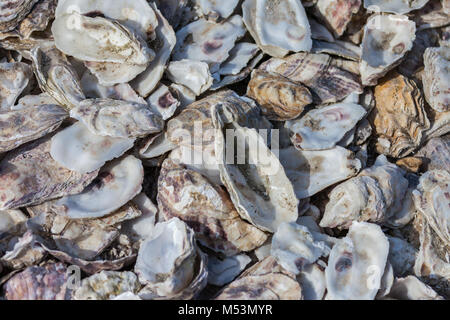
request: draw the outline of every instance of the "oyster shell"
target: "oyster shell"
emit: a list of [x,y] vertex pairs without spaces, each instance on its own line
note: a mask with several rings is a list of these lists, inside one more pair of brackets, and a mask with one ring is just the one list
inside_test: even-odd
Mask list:
[[108,164],[100,170],[98,178],[92,182],[88,187],[79,194],[63,197],[54,204],[56,208],[61,207],[56,212],[72,219],[89,218],[97,218],[105,216],[111,213],[122,206],[141,192],[144,172],[141,161],[132,156],[127,156]]
[[378,152],[387,155],[397,158],[401,158],[410,154],[420,146],[422,142],[424,133],[430,128],[430,122],[424,108],[423,98],[419,89],[413,81],[399,74],[394,74],[375,87],[375,91],[376,107],[372,115],[375,132],[378,138],[376,148]]
[[326,285],[325,272],[324,272],[326,265],[320,264],[320,259],[317,263],[311,264],[304,267],[302,272],[297,276],[297,280],[301,286],[304,300],[322,300],[325,294],[326,290]]
[[413,246],[406,241],[400,238],[388,236],[389,246],[389,254],[388,259],[393,268],[394,273],[396,277],[401,277],[413,273],[413,269],[415,262],[417,251]]
[[300,51],[309,51],[312,46],[311,33],[309,23],[304,9],[300,1],[294,0],[279,1],[269,0],[247,0],[242,4],[243,18],[244,22],[248,30],[259,47],[266,53],[275,57],[284,57],[291,51],[297,52]]
[[341,228],[346,228],[350,226],[353,221],[367,221],[381,223],[386,221],[396,213],[400,209],[408,187],[408,181],[404,176],[405,172],[394,164],[388,162],[385,156],[380,155],[373,166],[362,171],[358,176],[347,181],[339,185],[332,190],[329,196],[330,200],[325,209],[324,215],[320,223],[320,227]]
[[389,248],[389,242],[379,226],[373,224],[362,222],[353,222],[346,237],[342,239],[334,245],[330,253],[328,265],[325,271],[328,292],[326,298],[330,300],[373,300],[375,297],[380,287],[387,260]]
[[336,36],[342,36],[345,31],[347,26],[351,20],[353,15],[357,13],[361,6],[361,0],[350,0],[352,1],[340,0],[336,1],[330,0],[318,0],[316,4],[316,8],[319,14],[319,16],[329,27],[329,29],[333,31]]
[[147,101],[149,106],[154,113],[161,116],[164,121],[172,117],[175,113],[180,104],[180,103],[172,93],[172,89],[162,84],[148,97]]
[[336,147],[330,150],[318,151],[304,151],[292,147],[279,150],[279,159],[285,170],[287,176],[293,185],[295,193],[298,199],[304,199],[312,196],[317,193],[334,184],[343,181],[356,175],[361,168],[361,163],[352,152],[341,147]]
[[163,129],[164,125],[163,121],[160,116],[152,112],[148,106],[135,103],[118,100],[108,99],[89,99],[81,102],[73,109],[70,112],[70,116],[82,122],[93,134],[101,136],[108,136],[116,138],[133,138],[140,137],[159,132]]
[[450,48],[444,47],[439,48],[426,48],[424,55],[424,61],[425,69],[422,77],[423,87],[426,99],[430,106],[437,112],[450,112],[450,77],[449,73],[450,67]]
[[9,0],[11,1],[3,2],[0,6],[1,17],[0,18],[0,32],[5,32],[10,31],[16,28],[21,21],[25,18],[32,9],[32,7],[40,0]]
[[56,130],[61,124],[63,120],[67,118],[68,114],[64,109],[56,105],[41,105],[37,106],[29,107],[23,110],[11,111],[0,114],[0,152],[5,152],[16,148],[24,143],[38,139],[47,134]]
[[225,287],[215,299],[218,300],[302,300],[302,290],[294,275],[283,269],[277,262],[275,258],[269,256],[251,267],[241,274],[241,276]]
[[218,286],[222,286],[234,280],[245,268],[251,261],[251,258],[244,254],[241,254],[223,259],[219,259],[213,256],[208,256],[208,283]]
[[364,8],[368,9],[369,11],[397,13],[398,14],[405,14],[411,11],[419,9],[426,5],[429,0],[415,0],[411,1],[405,0],[364,0]]
[[299,116],[307,105],[312,103],[312,97],[308,89],[302,85],[276,74],[259,70],[254,70],[251,75],[251,79],[247,88],[247,96],[255,100],[260,105],[262,112],[268,119],[273,120],[281,121],[293,119]]
[[82,280],[79,288],[74,291],[73,296],[74,300],[109,300],[127,292],[136,293],[139,291],[140,285],[137,276],[132,272],[126,271],[122,272],[112,271],[102,271]]
[[229,53],[229,58],[220,66],[220,70],[217,72],[221,75],[238,75],[241,71],[247,67],[249,63],[259,52],[258,46],[252,43],[244,42],[240,42],[235,45],[233,49]]
[[213,18],[217,18],[219,17],[224,18],[228,18],[234,11],[238,4],[239,0],[218,1],[214,0],[197,0],[197,3],[200,7],[204,15]]
[[295,120],[287,121],[285,125],[292,133],[291,141],[297,148],[305,150],[323,150],[333,148],[344,136],[348,132],[366,115],[366,111],[361,105],[350,103],[340,103],[311,110],[303,116]]
[[297,53],[289,56],[283,59],[278,59],[272,58],[263,64],[258,68],[260,69],[277,73],[295,82],[299,82],[307,86],[315,96],[313,96],[316,103],[331,103],[339,101],[343,99],[352,93],[363,93],[363,88],[361,84],[358,68],[359,66],[358,62],[349,61],[338,58],[333,58],[326,54]]
[[27,86],[32,75],[32,71],[30,67],[26,64],[21,62],[16,62],[12,63],[0,63],[0,110],[9,110],[15,103],[17,99]]
[[436,28],[448,25],[449,18],[450,14],[450,3],[446,0],[441,0],[439,1],[429,1],[422,9],[418,10],[415,16],[415,21],[420,31],[421,30],[431,28]]
[[449,171],[450,165],[450,136],[447,136],[439,138],[434,138],[429,141],[423,148],[421,148],[417,154],[417,156],[424,157],[426,158],[428,170],[445,170]]
[[159,134],[153,135],[149,137],[144,139],[139,147],[138,153],[140,158],[146,159],[150,159],[158,157],[163,155],[177,148],[177,145],[170,142],[167,138],[167,133],[161,133]]
[[212,184],[200,174],[194,171],[188,170],[168,159],[163,164],[158,183],[158,201],[160,214],[167,220],[173,217],[181,219],[195,231],[197,239],[204,245],[215,251],[231,256],[242,251],[250,251],[260,246],[266,241],[267,237],[264,233],[252,225],[241,219],[233,206],[229,197],[221,187]]
[[412,48],[415,37],[416,28],[414,22],[409,20],[407,16],[399,15],[373,15],[368,20],[364,30],[364,36],[362,44],[362,54],[360,67],[361,79],[362,83],[367,86],[376,85],[378,79],[382,77],[389,71],[401,63],[402,59],[408,51]]
[[7,300],[70,300],[72,292],[68,287],[68,272],[63,263],[52,263],[42,267],[38,266],[29,267],[14,276],[5,283],[5,296]]
[[40,246],[38,241],[38,237],[30,231],[26,231],[24,235],[19,238],[15,238],[9,243],[10,247],[0,259],[1,264],[11,269],[16,270],[31,266],[36,265],[42,261],[46,256],[46,251]]
[[97,135],[92,133],[82,122],[77,122],[54,135],[51,141],[51,156],[56,162],[64,167],[79,173],[83,173],[95,171],[104,165],[108,161],[121,156],[128,150],[133,147],[135,138],[117,138]]
[[174,61],[169,64],[166,72],[169,79],[174,82],[185,86],[198,96],[210,88],[213,83],[213,79],[212,77],[207,63],[203,62],[183,59],[179,61]]
[[90,173],[82,174],[66,169],[57,163],[50,155],[51,143],[51,136],[47,136],[38,140],[25,145],[7,154],[0,162],[0,205],[1,209],[15,208],[28,206],[71,194],[76,194],[80,192],[97,176],[98,172],[95,170]]
[[390,298],[401,300],[443,300],[443,297],[439,296],[433,289],[418,279],[417,277],[411,275],[404,278],[396,278],[394,284],[388,296]]

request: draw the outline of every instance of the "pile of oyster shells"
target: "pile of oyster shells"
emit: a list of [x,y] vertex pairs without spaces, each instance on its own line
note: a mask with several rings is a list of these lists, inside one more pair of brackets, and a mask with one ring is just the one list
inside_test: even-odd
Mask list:
[[0,4],[0,299],[450,299],[450,0],[159,0],[4,0]]

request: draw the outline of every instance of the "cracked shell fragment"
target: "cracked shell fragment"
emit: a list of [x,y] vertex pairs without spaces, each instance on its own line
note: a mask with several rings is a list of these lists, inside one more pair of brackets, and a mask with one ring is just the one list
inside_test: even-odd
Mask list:
[[333,148],[344,136],[348,132],[353,129],[356,125],[367,113],[363,107],[357,104],[351,103],[342,103],[321,107],[310,111],[298,119],[285,122],[285,126],[291,131],[292,135],[291,139],[293,144],[298,148],[304,150],[323,150]]
[[446,47],[440,47],[438,48],[426,48],[424,55],[424,61],[425,69],[422,78],[426,100],[435,111],[440,112],[446,112],[450,111],[450,48]]
[[378,79],[382,77],[389,71],[401,63],[402,59],[408,51],[412,48],[415,37],[416,28],[414,22],[409,20],[407,16],[397,15],[375,15],[369,18],[364,30],[364,36],[362,44],[362,53],[360,69],[362,83],[367,86],[376,85]]
[[354,222],[350,228],[349,232],[346,237],[342,239],[333,246],[329,258],[328,265],[325,271],[328,292],[326,299],[331,300],[372,300],[374,299],[381,284],[381,279],[386,266],[389,248],[389,242],[379,226],[373,224],[362,222]]
[[257,263],[242,273],[240,277],[235,280],[225,287],[215,299],[216,300],[302,300],[302,290],[294,275],[279,265],[274,257],[270,256]]
[[305,11],[300,1],[294,0],[279,1],[271,0],[246,0],[242,6],[244,23],[255,41],[264,52],[275,57],[284,57],[291,51],[297,52],[300,51],[308,51],[312,48],[311,29]]
[[416,277],[412,275],[402,278],[396,278],[388,297],[400,300],[443,300],[443,297],[439,296],[432,288],[421,281]]
[[27,142],[38,139],[47,134],[56,130],[61,125],[62,121],[68,117],[67,112],[62,108],[56,105],[39,105],[26,108],[23,110],[11,111],[3,113],[0,113],[0,152],[5,152],[14,149]]
[[400,14],[405,14],[411,11],[416,10],[421,8],[427,4],[429,0],[369,0],[364,0],[364,7],[370,11],[395,13]]
[[140,193],[142,187],[144,172],[141,161],[132,156],[128,156],[110,163],[101,169],[97,178],[79,194],[63,197],[53,205],[57,208],[61,206],[62,210],[56,212],[72,219],[91,218],[96,218],[103,217],[111,213],[125,204],[130,200]]
[[163,164],[158,183],[158,196],[159,212],[167,221],[174,216],[182,220],[195,231],[198,240],[204,245],[215,251],[223,253],[229,257],[243,251],[250,251],[262,245],[267,240],[267,235],[257,228],[242,219],[237,212],[225,190],[220,187],[211,183],[199,173],[187,169],[171,160],[166,160]]
[[82,122],[93,134],[101,136],[108,136],[118,138],[133,138],[140,137],[159,132],[163,129],[164,123],[160,116],[151,111],[148,106],[136,103],[110,99],[89,99],[81,102],[73,109],[70,112],[70,116]]
[[198,96],[207,90],[211,87],[213,83],[213,79],[211,75],[210,70],[207,63],[198,61],[184,59],[179,61],[173,61],[168,65],[166,73],[169,79],[175,83],[183,85],[188,88]]
[[247,88],[247,96],[255,100],[260,106],[262,110],[262,114],[266,116],[269,120],[283,121],[293,119],[297,117],[303,112],[304,108],[312,102],[312,96],[307,88],[300,84],[274,73],[267,72],[260,70],[254,70],[251,75],[251,79]]
[[337,0],[339,1],[331,0],[318,0],[316,6],[319,13],[319,17],[324,21],[337,36],[342,36],[351,20],[353,15],[357,13],[360,9],[362,0]]
[[215,256],[208,256],[208,283],[218,286],[222,286],[229,283],[237,277],[245,268],[251,261],[250,257],[244,254],[240,254],[242,255],[237,255],[223,259],[216,258]]
[[29,65],[21,62],[16,62],[12,63],[0,63],[0,110],[9,110],[15,103],[17,99],[27,86],[32,75],[32,71]]
[[8,154],[0,162],[0,207],[3,209],[22,207],[40,203],[46,201],[67,195],[81,192],[98,174],[96,170],[86,174],[81,174],[67,169],[58,164],[50,155],[51,141],[51,135],[22,146]]
[[95,135],[81,122],[77,122],[54,135],[51,141],[51,157],[62,166],[71,170],[81,173],[91,172],[100,168],[108,161],[121,156],[128,150],[132,148],[135,140],[134,138],[118,138]]
[[424,101],[420,90],[414,81],[407,78],[399,74],[393,74],[374,88],[375,92],[376,106],[372,114],[374,127],[377,140],[376,148],[378,152],[387,155],[397,158],[405,157],[417,149],[421,144],[426,131],[430,128],[430,122],[424,107]]
[[63,263],[52,263],[41,267],[37,266],[28,267],[23,271],[15,275],[5,283],[5,297],[9,300],[70,300],[72,292],[68,287],[68,272]]
[[28,15],[32,8],[39,0],[10,0],[4,1],[0,5],[0,13],[1,11],[0,20],[0,32],[5,32],[10,31],[16,28],[23,19]]

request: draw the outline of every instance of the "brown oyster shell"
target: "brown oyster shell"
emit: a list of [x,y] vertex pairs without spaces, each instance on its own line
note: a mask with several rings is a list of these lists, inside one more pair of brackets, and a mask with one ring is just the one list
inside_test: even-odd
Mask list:
[[212,184],[200,174],[192,170],[188,170],[168,158],[163,164],[158,183],[158,197],[159,211],[167,221],[173,217],[178,217],[194,230],[201,243],[215,251],[221,252],[228,256],[234,255],[242,251],[250,251],[262,245],[267,240],[267,235],[251,224],[241,219],[225,190],[218,186]]
[[67,195],[80,193],[88,184],[94,180],[98,173],[98,170],[92,172],[87,174],[80,174],[69,170],[61,166],[51,157],[50,152],[51,141],[52,135],[50,135],[25,145],[13,151],[5,156],[0,162],[0,205],[1,209],[6,209],[17,208],[39,203]]
[[276,261],[274,257],[270,256],[257,263],[242,273],[240,277],[235,280],[225,287],[215,299],[218,300],[300,300],[303,298],[301,288],[294,275],[283,269]]
[[307,105],[312,103],[312,97],[308,89],[302,85],[274,73],[267,72],[260,70],[253,70],[247,90],[247,96],[255,100],[260,106],[262,110],[262,114],[266,116],[269,120],[283,121],[293,119],[299,116]]
[[430,129],[430,123],[424,109],[424,102],[420,91],[415,82],[401,75],[394,73],[386,79],[375,88],[375,92],[376,106],[372,114],[374,127],[378,142],[376,146],[377,152],[397,158],[405,157],[418,148],[421,144],[424,131]]
[[68,287],[68,272],[63,263],[52,263],[42,267],[38,266],[29,267],[23,271],[15,275],[6,282],[5,287],[5,297],[9,300],[70,300],[71,295],[71,291]]
[[363,93],[363,88],[360,81],[359,70],[359,63],[329,56],[330,55],[324,54],[296,53],[281,59],[273,58],[262,64],[259,68],[266,71],[271,71],[279,74],[293,81],[302,83],[308,87],[315,96],[312,97],[316,103],[330,103],[340,101],[352,93]]
[[9,0],[7,1],[3,1],[0,5],[0,32],[6,32],[12,30],[26,17],[33,7],[39,0]]

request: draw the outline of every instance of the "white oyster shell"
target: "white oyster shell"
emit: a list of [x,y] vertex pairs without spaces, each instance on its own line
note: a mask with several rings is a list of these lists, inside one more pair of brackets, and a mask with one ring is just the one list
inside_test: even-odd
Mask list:
[[290,223],[281,223],[279,226],[272,239],[271,256],[275,257],[280,265],[288,271],[297,275],[302,271],[304,267],[315,262],[322,256],[328,256],[331,249],[325,242],[315,239],[313,234],[309,231],[307,227],[292,222]]
[[0,109],[7,110],[14,105],[17,99],[26,87],[28,85],[29,81],[32,76],[32,72],[31,68],[27,64],[20,62],[13,63],[0,63]]
[[255,41],[265,53],[275,57],[283,57],[291,51],[297,52],[302,51],[308,51],[312,48],[311,32],[308,20],[304,9],[300,1],[296,0],[277,1],[273,0],[247,0],[242,4],[244,22]]
[[362,54],[360,68],[361,78],[363,85],[375,85],[378,79],[384,76],[390,70],[397,66],[408,51],[412,48],[415,37],[416,28],[414,22],[409,20],[407,16],[399,15],[374,15],[369,18],[364,30],[364,36],[362,44]]
[[132,220],[126,221],[121,225],[121,233],[125,234],[129,237],[131,241],[135,242],[142,241],[149,237],[151,234],[155,225],[156,217],[158,209],[154,203],[147,197],[145,193],[142,192],[135,197],[135,198],[131,200],[138,208],[142,212],[141,216],[137,218]]
[[110,163],[101,169],[99,173],[99,177],[80,194],[63,197],[55,203],[55,207],[60,207],[64,209],[56,213],[63,214],[71,219],[92,218],[97,218],[105,216],[111,213],[125,204],[141,192],[144,173],[141,161],[132,156],[128,156]]
[[225,258],[226,259],[220,259],[213,256],[208,256],[208,283],[218,286],[222,286],[234,280],[245,268],[251,261],[250,257],[244,254],[234,256]]
[[302,289],[303,297],[304,300],[322,300],[325,294],[326,290],[326,283],[325,272],[324,272],[326,265],[324,266],[319,262],[305,266],[302,271],[297,277],[297,279]]
[[375,297],[380,287],[387,260],[389,248],[389,243],[379,226],[373,224],[362,222],[363,223],[354,222],[350,228],[347,236],[334,245],[329,257],[328,265],[325,271],[328,292],[327,299],[334,300],[373,300]]
[[223,18],[227,18],[231,15],[238,4],[239,0],[229,0],[225,1],[209,0],[196,0],[201,9],[204,15],[214,17],[218,16]]
[[408,276],[404,278],[396,278],[394,284],[388,296],[390,298],[401,300],[443,300],[443,297],[439,296],[433,289],[424,283],[414,276]]
[[366,111],[361,105],[350,103],[340,103],[311,110],[299,119],[287,121],[285,126],[292,131],[292,142],[298,148],[305,150],[323,150],[333,148],[344,136],[348,132],[366,115]]
[[170,142],[167,138],[167,133],[159,133],[143,140],[143,144],[139,148],[139,157],[145,159],[149,159],[158,157],[163,155],[177,148],[177,145]]
[[54,160],[66,168],[81,173],[91,172],[103,166],[106,162],[115,158],[119,157],[133,146],[135,138],[117,138],[101,136],[93,134],[83,123],[78,122],[61,131],[52,137],[51,149],[50,154]]
[[160,84],[155,91],[151,94],[147,100],[148,105],[153,112],[161,116],[164,121],[172,117],[175,113],[180,103],[172,94],[171,89],[163,84]]
[[387,12],[401,14],[405,14],[411,11],[419,9],[423,7],[430,0],[369,0],[364,0],[364,7],[370,11],[381,12]]
[[299,150],[293,147],[279,150],[279,158],[285,170],[287,176],[293,185],[295,193],[298,199],[304,199],[312,196],[317,193],[334,184],[352,177],[356,175],[361,168],[361,164],[360,160],[356,159],[354,154],[350,151],[341,147],[336,147],[330,150],[316,151],[309,151]]
[[209,89],[213,83],[213,79],[212,77],[207,63],[199,61],[189,60],[184,59],[179,61],[173,61],[168,65],[166,73],[169,79],[174,82],[178,84],[184,85],[197,95],[197,96]]
[[439,112],[446,112],[450,111],[450,48],[446,47],[442,47],[438,48],[426,48],[424,55],[424,63],[425,69],[423,73],[422,80],[426,100],[433,109]]
[[259,51],[258,46],[252,43],[244,42],[236,44],[234,48],[230,51],[230,55],[228,59],[222,64],[219,71],[218,71],[220,75],[236,75],[240,73],[248,64],[250,60],[256,56]]

